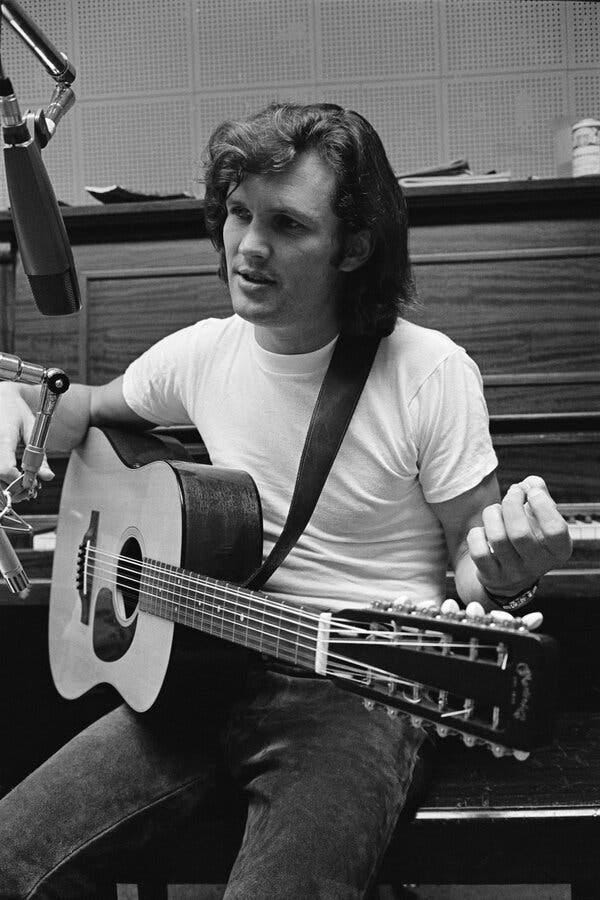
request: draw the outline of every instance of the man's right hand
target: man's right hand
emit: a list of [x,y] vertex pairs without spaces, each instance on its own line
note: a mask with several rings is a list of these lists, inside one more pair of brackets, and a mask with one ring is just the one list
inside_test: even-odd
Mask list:
[[[23,474],[17,464],[17,451],[20,444],[24,444],[29,440],[35,421],[35,415],[31,407],[24,397],[21,386],[10,383],[0,385],[0,489],[4,490]],[[50,468],[45,457],[38,474],[41,481],[48,481],[54,478],[54,474]],[[28,493],[16,486],[10,490],[14,502],[23,499]],[[32,401],[39,391],[37,387],[32,389],[31,396]]]

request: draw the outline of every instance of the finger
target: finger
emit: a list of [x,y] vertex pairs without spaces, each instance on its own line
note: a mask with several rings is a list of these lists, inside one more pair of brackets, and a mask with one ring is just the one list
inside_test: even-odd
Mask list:
[[502,501],[502,515],[507,534],[511,544],[519,557],[527,557],[531,552],[531,547],[542,542],[533,531],[531,518],[527,515],[526,503],[527,495],[521,485],[513,484],[507,491]]
[[[518,570],[521,565],[521,559],[511,541],[504,515],[502,504],[492,504],[483,510],[482,517],[486,538],[499,565],[504,570]],[[522,492],[518,489],[514,492],[515,500],[511,502],[513,506],[519,503],[518,497],[522,497]]]
[[470,529],[467,535],[467,544],[470,555],[481,576],[482,583],[495,584],[499,582],[501,573],[499,561],[494,555],[487,540],[484,527],[477,526]]
[[536,490],[539,489],[544,491],[549,494],[547,486],[543,478],[536,475],[531,475],[522,480],[519,485],[524,491],[526,495],[532,490]]
[[567,523],[561,514],[552,498],[546,491],[539,489],[534,489],[529,492],[527,499],[527,504],[530,514],[537,526],[537,531],[541,536],[540,540],[544,548],[553,560],[563,562],[570,556],[572,544]]
[[19,471],[16,464],[16,458],[15,449],[17,445],[17,439],[13,439],[8,435],[4,440],[0,441],[0,479],[5,482],[9,483],[19,476]]

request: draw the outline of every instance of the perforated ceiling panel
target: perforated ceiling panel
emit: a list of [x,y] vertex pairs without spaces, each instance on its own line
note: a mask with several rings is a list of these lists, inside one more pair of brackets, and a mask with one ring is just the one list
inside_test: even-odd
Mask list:
[[187,0],[129,0],[115,4],[107,0],[78,0],[75,7],[80,60],[77,83],[81,97],[122,96],[134,93],[158,93],[169,91],[190,89],[193,83],[191,27],[191,11]]
[[320,70],[318,76],[326,81],[348,78],[352,80],[387,77],[396,78],[404,74],[415,76],[439,73],[438,4],[429,0],[380,0],[371,3],[358,0],[317,0],[317,31],[320,43],[319,56]]
[[406,173],[419,167],[438,164],[444,157],[439,124],[441,114],[437,83],[429,81],[370,85],[348,85],[328,86],[322,89],[322,98],[353,109],[366,117],[373,125],[380,135],[393,168],[399,174]]
[[307,0],[199,0],[196,7],[197,37],[197,90],[204,91],[228,87],[248,88],[253,85],[278,85],[311,79],[313,70],[312,37],[313,33],[312,2]]
[[153,100],[117,101],[110,103],[87,103],[80,108],[80,136],[83,160],[83,185],[106,185],[117,183],[126,188],[153,193],[170,193],[191,190],[194,173],[194,134],[191,101],[186,98],[168,98],[160,97]]
[[447,89],[448,141],[451,155],[467,157],[474,171],[481,173],[491,170],[510,170],[513,176],[554,176],[552,122],[558,111],[566,109],[566,77],[561,73],[541,75],[529,75],[455,80],[449,83]]
[[528,2],[524,0],[485,0],[446,0],[446,34],[447,72],[452,73],[483,72],[559,67],[566,64],[566,15],[568,4],[561,2]]
[[[572,66],[600,66],[600,3],[589,2],[574,2],[569,4],[572,23],[573,58],[569,61]],[[596,106],[600,106],[597,102]]]

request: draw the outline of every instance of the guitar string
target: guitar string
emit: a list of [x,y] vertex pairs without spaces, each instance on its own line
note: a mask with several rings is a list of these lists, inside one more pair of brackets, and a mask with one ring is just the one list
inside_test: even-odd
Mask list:
[[[156,571],[165,582],[165,576],[171,576],[177,578],[180,583],[175,587],[181,587],[181,582],[186,579],[192,584],[203,584],[211,588],[213,593],[211,599],[217,600],[221,599],[223,603],[235,603],[239,608],[239,600],[228,600],[227,595],[233,593],[239,598],[245,597],[251,601],[252,605],[245,608],[250,612],[259,600],[266,607],[265,614],[276,615],[267,612],[269,605],[278,611],[281,620],[281,609],[286,604],[281,604],[261,592],[243,592],[243,588],[232,584],[222,588],[217,580],[211,578],[203,577],[185,570],[174,570],[162,567],[167,564],[150,565],[147,560],[143,562],[135,559],[118,556],[103,551],[104,558],[110,561],[117,560],[125,560],[133,564],[137,568],[121,569],[130,572],[136,577],[141,574],[142,568]],[[348,633],[354,633],[367,635],[373,639],[377,632],[358,626],[354,623],[345,624],[340,620],[336,620],[340,630],[346,629]],[[472,643],[448,642],[441,644],[439,638],[442,634],[431,629],[432,633],[438,638],[427,646],[440,647],[449,647],[453,649],[472,649]],[[320,616],[298,608],[290,607],[298,617],[319,622]],[[496,650],[497,644],[484,645],[478,640],[477,645],[478,650]],[[388,643],[400,632],[381,631],[387,637]],[[305,622],[304,627],[310,629],[318,630],[318,625],[311,626]],[[132,586],[139,589],[139,584],[137,580],[132,580]],[[348,638],[338,639],[344,643],[349,643]],[[215,591],[220,591],[222,596],[218,599]],[[193,607],[187,607],[192,613]],[[96,552],[98,558],[101,554]],[[256,617],[257,623],[260,618]]]
[[[327,663],[334,663],[338,668],[332,667],[326,668],[326,674],[343,676],[344,672],[358,677],[363,671],[369,678],[378,675],[388,683],[393,681],[396,686],[411,687],[416,685],[423,686],[418,682],[408,681],[389,671],[376,666],[367,664],[339,654],[329,653],[327,657]],[[287,655],[297,663],[304,661],[306,667],[313,670],[316,656],[316,643],[312,645],[304,644],[299,641],[277,634],[277,649],[282,649],[282,645],[288,644],[294,652]],[[231,617],[229,620],[222,620],[228,627],[227,635],[233,640],[235,633],[235,627],[240,628]],[[264,634],[260,629],[256,628],[251,629],[244,625],[245,632],[253,631]],[[223,628],[219,636],[225,638],[227,629]],[[257,649],[263,652],[267,652],[267,648],[263,645]],[[177,601],[167,600],[171,604],[177,604]],[[372,642],[375,647],[377,642]],[[242,641],[237,642],[243,645]],[[105,574],[100,570],[100,574]]]
[[[236,594],[239,600],[244,597],[254,605],[259,601],[267,607],[271,606],[276,609],[288,608],[285,603],[276,601],[267,594],[260,591],[244,591],[244,587],[228,582],[224,582],[183,569],[171,568],[170,564],[163,564],[147,559],[139,560],[109,553],[108,551],[99,551],[95,548],[88,555],[110,562],[116,561],[120,562],[124,561],[133,564],[130,568],[117,566],[116,571],[132,573],[131,585],[139,589],[138,577],[142,576],[144,571],[155,572],[166,582],[170,578],[177,581],[172,587],[182,587],[181,583],[186,580],[193,586],[197,585],[212,589],[212,599],[217,599],[217,591],[221,592],[223,601],[227,603],[227,594]],[[290,611],[294,611],[299,616],[319,623],[320,615],[289,604]],[[370,630],[353,623],[345,626],[350,632],[356,631],[372,634]],[[483,649],[492,649],[496,645],[478,645]],[[368,608],[359,608],[358,612],[365,612]],[[396,634],[392,632],[386,632],[391,638]],[[470,643],[456,646],[470,647]],[[431,629],[432,633],[438,634],[442,633]],[[374,615],[379,611],[373,610]],[[238,600],[231,602],[238,604]],[[440,623],[441,629],[444,623]]]
[[[371,683],[376,676],[385,681],[388,691],[391,685],[405,689],[418,689],[419,693],[417,697],[407,696],[406,690],[402,690],[406,702],[414,704],[414,709],[420,711],[427,720],[427,713],[423,711],[424,696],[420,693],[423,689],[427,692],[431,691],[434,695],[442,693],[447,697],[447,693],[439,688],[426,685],[421,682],[402,679],[393,672],[374,666],[337,654],[327,654],[327,663],[335,663],[326,667],[325,674],[353,680],[357,678],[366,686],[381,694],[381,703],[387,697],[392,703],[392,695],[384,693],[382,689]],[[305,664],[312,670],[313,650],[312,646],[304,645],[298,646],[298,642],[278,635],[278,642],[290,643],[297,650],[310,651],[310,655],[306,660]],[[474,708],[460,708],[448,711],[448,705],[446,701],[443,707],[445,715],[469,715],[473,721]],[[440,714],[439,701],[428,699],[430,704],[429,719],[434,725],[437,720],[430,717],[433,712]],[[99,567],[93,567],[102,574],[114,575],[117,568],[113,567],[103,570]],[[339,626],[353,632],[361,632],[357,628],[338,621]],[[376,646],[390,646],[389,640],[381,642],[369,640],[370,644]],[[233,636],[236,628],[240,627],[234,620],[230,620],[233,626],[229,633]],[[450,645],[438,642],[433,645],[439,648],[445,649]],[[155,566],[154,568],[164,576],[168,570]],[[365,635],[371,639],[373,632],[364,628]],[[142,563],[138,560],[130,559],[129,561],[141,567]],[[339,640],[335,643],[359,643],[353,641]],[[420,647],[424,646],[422,641],[417,641],[412,644]],[[112,559],[125,559],[113,555]],[[457,694],[453,694],[456,700],[460,699]],[[134,573],[138,574],[137,569],[131,569]],[[167,599],[169,603],[178,603],[171,600]],[[383,632],[389,637],[391,632]],[[137,579],[134,584],[139,587]],[[254,621],[259,622],[258,616]],[[311,614],[310,617],[318,618]],[[105,555],[111,557],[110,553]],[[466,647],[471,645],[460,645]],[[483,720],[479,719],[481,725]],[[393,632],[393,636],[398,634]]]
[[[428,647],[447,649],[472,649],[472,643],[450,642],[437,639],[433,641],[424,641],[422,636],[418,639],[396,631],[383,631],[379,632],[357,626],[353,623],[347,624],[338,619],[335,623],[336,629],[342,631],[346,630],[349,634],[363,635],[380,646],[390,646],[393,640],[399,637],[403,646],[416,646],[424,649]],[[234,617],[239,614],[239,600],[228,599],[227,594],[235,593],[238,598],[242,596],[241,590],[235,585],[223,589],[215,579],[203,579],[193,573],[184,576],[192,584],[202,582],[213,588],[213,595],[208,599],[236,605],[236,610],[231,610],[233,627],[245,626],[242,620],[237,626]],[[158,566],[149,566],[144,562],[104,552],[100,553],[96,551],[96,559],[103,555],[105,561],[122,560],[135,564],[136,568],[119,567],[124,571],[132,573],[131,586],[139,589],[138,576],[142,575],[142,569],[153,569],[161,575],[164,581],[167,574],[177,577],[181,582],[181,569],[178,574]],[[265,615],[277,617],[278,624],[284,621],[294,624],[294,619],[284,619],[281,613],[281,607],[266,594],[259,592],[245,594],[252,602],[254,607],[258,601],[266,607],[262,617],[255,615],[256,610],[249,606],[245,607],[249,614],[248,619],[259,624],[263,620]],[[299,609],[295,611],[298,617],[319,622],[319,616]],[[364,642],[345,638],[333,638],[329,643],[360,644]],[[486,649],[495,650],[497,645],[484,645],[478,642],[477,649],[481,650]],[[113,575],[120,570],[118,565],[114,570],[104,568],[103,575]],[[318,633],[318,625],[312,625],[304,622],[303,627]],[[184,602],[178,602],[178,606],[182,606],[193,614],[196,610],[192,607],[186,606]],[[384,635],[385,639],[380,643],[376,641],[376,635]],[[268,609],[269,605],[280,610],[278,615]],[[222,597],[217,598],[215,590],[222,591]],[[158,600],[163,601],[176,602],[163,597]],[[200,600],[196,596],[195,603]],[[95,570],[100,571],[98,566]]]
[[[345,631],[352,635],[361,635],[380,646],[391,646],[396,639],[404,646],[416,646],[424,649],[430,647],[446,649],[472,649],[472,643],[444,642],[442,634],[435,640],[424,641],[422,637],[415,639],[414,634],[409,634],[398,631],[374,630],[336,619],[334,623],[334,630]],[[264,617],[269,616],[279,623],[295,624],[295,620],[291,617],[285,618],[281,613],[270,612],[269,605],[278,610],[277,601],[266,602],[262,599],[265,595],[259,595],[261,600],[252,599],[252,604],[241,608],[249,614],[243,618],[265,626]],[[194,599],[195,604],[212,600],[231,606],[231,620],[236,627],[246,627],[244,620],[240,616],[240,604],[238,600],[229,599],[228,594],[235,592],[232,590],[218,589],[223,591],[223,597],[218,597],[214,594],[209,597],[199,591]],[[186,604],[186,600],[177,600],[168,597],[151,595],[155,600],[174,604],[193,615],[198,611],[197,607]],[[97,573],[110,577],[119,571],[119,567],[101,567],[97,565],[93,567]],[[363,644],[361,640],[334,637],[328,643],[355,644]],[[140,590],[138,579],[121,579],[122,585]],[[320,626],[302,622],[302,627],[318,635]],[[259,601],[265,605],[264,616],[257,615],[254,607]],[[496,649],[496,645],[483,645],[478,643],[478,649]],[[298,610],[298,617],[308,617],[304,612]],[[385,638],[380,641],[375,640],[378,636]],[[319,621],[319,616],[313,616],[314,620]],[[137,571],[130,570],[137,576]],[[210,611],[208,615],[215,616]],[[236,626],[236,616],[239,620]]]
[[[429,686],[422,682],[402,678],[390,671],[337,654],[327,654],[327,665],[323,674],[348,680],[364,685],[380,695],[380,702],[390,706],[399,695],[390,693],[390,686],[401,688],[404,701],[411,705],[412,714],[425,719],[432,725],[438,724],[439,719],[433,716],[434,712],[439,717],[457,716],[461,715],[468,716],[470,725],[477,724],[481,727],[488,727],[486,719],[481,718],[478,708],[463,706],[466,700],[457,694],[452,695],[458,708],[454,708],[448,702],[448,694],[440,688]],[[304,649],[312,651],[308,656],[304,653],[298,654],[308,669],[313,670],[314,655],[312,646],[302,645]],[[296,642],[283,637],[278,643],[289,643],[296,649]],[[445,695],[444,705],[439,707],[439,697],[441,693]],[[385,688],[377,683],[378,679],[385,683]],[[410,715],[411,709],[404,709]],[[433,698],[429,697],[429,692],[433,693]],[[413,693],[417,688],[417,696]]]

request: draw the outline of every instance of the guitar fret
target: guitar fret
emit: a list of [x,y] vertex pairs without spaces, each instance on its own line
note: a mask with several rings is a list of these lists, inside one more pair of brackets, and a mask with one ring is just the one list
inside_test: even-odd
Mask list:
[[263,640],[265,632],[265,620],[266,604],[264,601],[261,603],[262,609],[262,621],[260,630],[259,643],[259,651],[263,652]]

